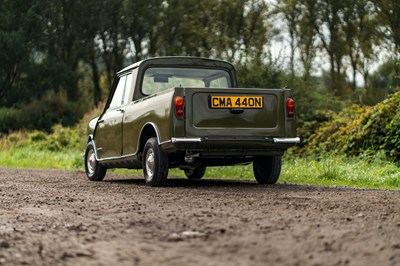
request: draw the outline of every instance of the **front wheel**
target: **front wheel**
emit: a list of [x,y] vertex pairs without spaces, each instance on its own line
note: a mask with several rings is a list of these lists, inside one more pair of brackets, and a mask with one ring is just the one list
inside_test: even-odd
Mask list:
[[156,138],[150,138],[146,143],[144,148],[143,155],[142,167],[144,172],[144,177],[147,185],[154,186],[162,186],[166,181],[168,174],[168,155],[163,152],[159,146]]
[[86,174],[89,180],[94,181],[101,181],[104,179],[107,169],[107,168],[101,165],[96,159],[93,143],[88,143],[86,147],[85,156],[85,168]]
[[197,167],[186,169],[184,169],[184,172],[187,178],[190,179],[201,179],[204,175],[206,171],[206,167],[204,166],[197,166]]
[[256,181],[260,184],[274,184],[277,182],[280,175],[282,165],[281,156],[272,156],[268,157],[259,157],[254,160],[253,165],[253,170]]

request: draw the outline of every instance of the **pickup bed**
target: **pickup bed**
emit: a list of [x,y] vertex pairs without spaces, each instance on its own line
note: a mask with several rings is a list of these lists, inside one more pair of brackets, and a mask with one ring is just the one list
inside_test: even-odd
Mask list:
[[217,166],[253,163],[253,172],[258,183],[267,184],[277,183],[281,168],[281,158],[285,150],[299,142],[296,131],[294,102],[288,89],[237,88],[235,69],[230,63],[211,59],[188,57],[163,57],[147,59],[136,63],[118,72],[110,92],[108,100],[102,114],[89,122],[88,129],[88,140],[85,153],[85,170],[89,180],[102,181],[108,168],[127,168],[138,169],[143,168],[146,185],[159,186],[165,184],[168,174],[168,168],[181,168],[189,179],[199,179],[203,177],[207,166]]

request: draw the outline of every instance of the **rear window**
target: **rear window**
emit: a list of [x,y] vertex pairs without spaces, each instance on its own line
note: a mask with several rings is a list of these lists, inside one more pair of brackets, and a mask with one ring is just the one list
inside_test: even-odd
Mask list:
[[224,88],[231,87],[230,75],[227,71],[220,69],[191,68],[183,68],[161,67],[152,67],[154,68],[149,68],[145,71],[142,86],[142,94],[149,95],[174,87],[192,87],[203,88],[211,87]]

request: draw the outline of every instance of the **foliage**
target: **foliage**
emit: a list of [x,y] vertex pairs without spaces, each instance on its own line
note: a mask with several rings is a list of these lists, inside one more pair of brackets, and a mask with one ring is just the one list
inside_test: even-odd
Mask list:
[[78,149],[83,147],[84,145],[85,138],[83,138],[84,134],[79,128],[65,128],[60,125],[55,125],[52,130],[52,133],[48,134],[42,131],[35,130],[30,132],[15,132],[2,137],[0,141],[0,145],[1,149],[10,149],[31,148],[34,150],[48,151],[57,152],[61,152],[70,149]]
[[285,77],[284,71],[280,68],[278,64],[274,62],[270,57],[265,63],[260,60],[255,60],[251,62],[244,64],[239,64],[237,67],[237,76],[239,87],[256,88],[280,88],[285,85],[283,85],[284,75]]
[[54,125],[49,132],[34,130],[15,131],[0,137],[0,149],[11,150],[11,149],[30,148],[44,151],[63,152],[66,150],[82,150],[86,143],[86,129],[87,123],[90,119],[99,115],[104,107],[103,102],[98,107],[93,109],[82,118],[79,123],[69,127],[65,127],[61,124]]
[[[254,59],[260,60],[264,52],[263,46],[267,43],[270,26],[267,20],[268,5],[262,0],[198,1],[125,0],[87,1],[78,0],[70,2],[43,0],[16,1],[4,0],[0,8],[0,86],[0,108],[9,108],[0,119],[7,122],[2,125],[2,132],[23,128],[49,130],[56,123],[67,125],[80,119],[82,114],[89,109],[88,103],[97,106],[106,96],[115,73],[126,65],[150,56],[177,55],[216,57],[235,62],[250,62]],[[47,95],[61,95],[63,99],[58,98],[62,107],[56,110]],[[29,121],[15,119],[14,109],[22,110],[21,119],[26,111],[30,111]]]
[[373,105],[387,98],[388,95],[392,94],[398,90],[399,82],[399,78],[398,73],[396,73],[400,61],[398,60],[389,59],[389,60],[383,63],[374,73],[369,76],[368,81],[368,86],[362,100],[366,104]]
[[400,93],[395,93],[388,99],[373,107],[353,105],[338,114],[333,116],[331,120],[323,123],[310,137],[306,140],[307,144],[302,151],[306,154],[311,154],[329,152],[344,153],[350,155],[359,155],[383,151],[389,160],[398,160],[400,153]]
[[[367,86],[372,63],[378,59],[378,51],[384,47],[384,37],[391,39],[397,35],[400,20],[396,18],[400,9],[399,5],[387,0],[376,1],[354,0],[335,1],[331,0],[278,0],[275,12],[284,18],[290,39],[290,72],[292,76],[300,74],[298,64],[299,62],[303,78],[309,80],[311,71],[316,69],[318,54],[323,53],[329,66],[329,73],[327,77],[326,88],[328,92],[342,99],[357,101],[360,93],[357,89],[357,73],[362,75],[367,92],[374,88]],[[347,80],[348,70],[351,70],[351,84]],[[381,18],[385,11],[390,20]],[[392,50],[390,54],[397,54]]]
[[40,129],[49,132],[54,124],[60,124],[64,126],[71,126],[78,122],[78,117],[80,117],[82,113],[79,109],[78,104],[67,101],[62,93],[56,94],[51,93],[38,100],[34,100],[30,103],[22,106],[20,109],[12,108],[0,108],[0,133],[7,133],[22,128],[31,130],[36,129]]
[[360,117],[366,115],[371,108],[369,107],[354,105],[352,107],[346,108],[338,114],[334,113],[330,113],[330,118],[327,117],[327,121],[323,122],[320,126],[316,128],[311,136],[305,140],[306,144],[304,150],[307,155],[329,151],[339,152],[343,152],[348,142],[350,135],[355,133],[358,129],[360,121]]
[[0,84],[0,107],[7,104],[7,100],[16,88],[20,86],[20,81],[24,78],[23,74],[31,61],[30,59],[34,48],[41,40],[44,28],[44,22],[40,14],[43,7],[41,0],[30,0],[26,1],[20,0],[2,0],[0,7]]
[[2,107],[4,108],[0,108],[0,134],[3,133],[7,133],[11,130],[16,128],[17,121],[17,117],[19,112],[17,109],[13,108],[6,108]]
[[396,93],[388,99],[375,106],[370,112],[366,114],[365,118],[360,119],[360,128],[356,133],[351,135],[349,139],[349,142],[346,148],[346,152],[352,154],[358,154],[365,150],[384,150],[391,160],[399,159],[400,149],[400,93]]

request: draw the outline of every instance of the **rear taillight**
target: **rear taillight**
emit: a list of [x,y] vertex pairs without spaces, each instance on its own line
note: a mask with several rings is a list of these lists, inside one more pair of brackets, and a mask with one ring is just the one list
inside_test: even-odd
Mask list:
[[184,115],[184,99],[182,97],[178,96],[176,97],[175,98],[175,114],[177,118],[182,118]]
[[292,98],[288,98],[286,101],[286,105],[287,115],[288,118],[293,118],[295,115],[295,102]]

